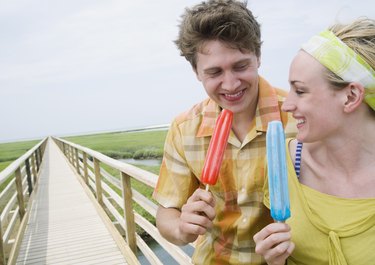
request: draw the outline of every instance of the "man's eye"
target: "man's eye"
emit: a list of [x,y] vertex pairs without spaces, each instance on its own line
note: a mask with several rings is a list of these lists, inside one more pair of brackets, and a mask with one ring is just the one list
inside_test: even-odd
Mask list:
[[215,71],[207,73],[209,75],[207,76],[215,77],[213,76],[218,76],[221,72],[222,71]]
[[235,69],[239,71],[244,70],[246,69],[248,65],[247,64],[243,64],[243,65],[236,66]]

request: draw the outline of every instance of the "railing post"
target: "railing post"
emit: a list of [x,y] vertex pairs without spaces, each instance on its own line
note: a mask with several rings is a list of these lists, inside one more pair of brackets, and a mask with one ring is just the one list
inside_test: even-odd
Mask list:
[[87,186],[89,184],[88,175],[88,170],[87,159],[87,155],[84,151],[83,154],[83,172],[84,180]]
[[42,157],[43,155],[41,150],[42,146],[40,146],[36,151],[38,152],[39,164],[40,165],[42,161]]
[[76,169],[78,174],[80,175],[79,159],[78,149],[79,148],[75,148],[75,152],[76,164]]
[[73,154],[73,147],[71,146],[69,146],[69,160],[72,165],[74,165]]
[[96,190],[96,194],[97,200],[100,205],[103,205],[102,192],[101,180],[100,167],[100,162],[98,159],[94,158],[94,166],[95,178]]
[[64,142],[60,143],[62,144],[62,151],[65,156],[66,156],[66,150],[65,143]]
[[27,178],[28,190],[30,196],[31,194],[33,189],[33,185],[31,175],[29,159],[28,157],[25,161],[25,165],[26,169]]
[[38,153],[36,149],[34,153],[35,155],[36,165],[36,169],[38,173],[39,172],[40,162],[38,157]]
[[72,151],[72,165],[75,166],[75,149],[72,145],[71,153]]
[[5,265],[6,263],[4,247],[3,236],[2,227],[1,218],[0,220],[0,265]]
[[130,176],[121,171],[122,196],[123,198],[124,210],[124,214],[126,238],[128,244],[135,255],[137,251],[136,238],[136,233],[135,229],[134,214],[132,204],[132,192],[131,187]]
[[22,220],[24,215],[25,215],[25,211],[24,200],[22,183],[22,179],[21,170],[19,166],[15,172],[15,180],[17,192],[17,198],[19,206],[19,212],[21,221]]
[[35,184],[37,180],[37,171],[36,166],[35,159],[34,155],[31,155],[32,170],[34,178],[33,179]]

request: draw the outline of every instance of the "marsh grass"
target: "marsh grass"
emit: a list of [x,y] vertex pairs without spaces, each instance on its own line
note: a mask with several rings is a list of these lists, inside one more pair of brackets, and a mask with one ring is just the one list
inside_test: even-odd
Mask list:
[[161,158],[163,154],[163,148],[167,130],[157,130],[155,131],[125,132],[109,133],[90,135],[83,136],[65,137],[66,140],[70,141],[97,151],[115,159],[124,158],[144,159],[147,158]]
[[15,160],[17,159],[25,153],[39,142],[42,140],[40,139],[41,140],[24,141],[20,142],[0,143],[0,172],[4,169]]

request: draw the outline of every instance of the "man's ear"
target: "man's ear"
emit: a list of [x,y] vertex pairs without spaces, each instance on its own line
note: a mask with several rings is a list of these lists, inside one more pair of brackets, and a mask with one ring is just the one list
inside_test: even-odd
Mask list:
[[358,108],[362,103],[364,98],[365,90],[365,89],[362,84],[356,82],[352,82],[345,88],[346,90],[346,101],[344,107],[344,111],[348,113],[352,112]]

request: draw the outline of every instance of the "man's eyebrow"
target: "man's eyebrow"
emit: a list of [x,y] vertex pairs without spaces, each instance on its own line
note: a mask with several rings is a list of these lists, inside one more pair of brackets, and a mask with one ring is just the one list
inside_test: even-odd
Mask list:
[[244,63],[244,62],[248,63],[252,63],[254,61],[250,59],[252,58],[245,58],[243,59],[242,59],[234,63],[234,65]]
[[[214,72],[222,69],[220,67],[212,66],[214,67],[210,67],[202,70],[204,71],[202,72],[207,73]],[[246,63],[252,63],[252,60],[249,58],[244,58],[246,59],[242,59],[232,64],[235,66],[239,64]]]

